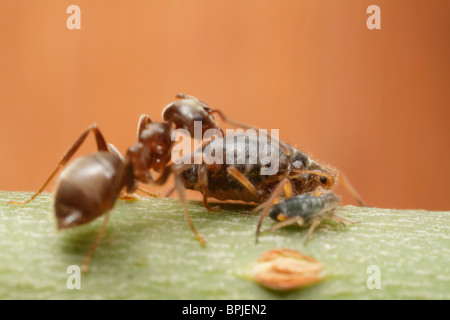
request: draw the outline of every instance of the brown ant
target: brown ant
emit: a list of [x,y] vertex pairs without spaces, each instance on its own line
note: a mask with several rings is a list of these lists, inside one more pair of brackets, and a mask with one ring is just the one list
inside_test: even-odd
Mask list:
[[[28,203],[41,193],[60,169],[64,168],[56,182],[54,204],[57,226],[58,230],[69,228],[85,224],[104,214],[104,222],[82,265],[82,270],[86,271],[91,257],[102,237],[109,218],[109,213],[124,189],[127,194],[138,190],[151,194],[138,187],[138,183],[162,185],[173,171],[173,167],[169,164],[174,143],[171,138],[173,131],[180,128],[186,129],[193,137],[194,133],[194,121],[202,121],[202,133],[209,129],[216,129],[221,130],[214,119],[213,113],[218,113],[223,120],[232,124],[239,125],[239,123],[229,120],[219,110],[213,110],[204,102],[194,97],[182,94],[176,94],[178,99],[166,106],[163,112],[163,122],[152,122],[149,116],[143,114],[139,120],[137,132],[137,142],[129,148],[124,158],[111,144],[107,144],[103,135],[95,123],[88,127],[68,150],[39,190],[27,200],[23,202],[10,201],[9,203],[23,205]],[[94,133],[98,151],[89,155],[80,157],[65,166],[85,140],[90,132]],[[190,219],[182,186],[179,177],[175,173],[175,180],[188,224],[200,242],[205,243],[204,239],[195,229]],[[154,179],[150,170],[161,174],[158,178]]]

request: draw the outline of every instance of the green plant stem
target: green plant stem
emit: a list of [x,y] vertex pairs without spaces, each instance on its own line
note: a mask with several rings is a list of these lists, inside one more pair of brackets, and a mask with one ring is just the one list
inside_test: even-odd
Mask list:
[[[345,206],[338,209],[337,213],[345,218],[359,223],[346,227],[337,226],[331,229],[320,228],[314,232],[308,244],[303,244],[307,231],[296,226],[289,227],[261,236],[259,244],[255,245],[255,232],[258,216],[249,216],[248,211],[253,207],[227,204],[218,212],[209,212],[198,202],[189,202],[189,209],[194,225],[207,242],[206,246],[201,246],[186,223],[182,207],[177,199],[146,198],[133,202],[118,201],[112,212],[104,237],[91,260],[89,273],[81,274],[81,289],[69,290],[66,285],[68,277],[67,268],[71,265],[80,265],[96,236],[103,218],[86,225],[57,233],[54,219],[52,194],[43,194],[26,206],[8,205],[7,200],[21,201],[29,197],[30,193],[0,192],[0,299],[317,299],[450,299],[450,213],[409,210],[394,210]],[[284,293],[268,290],[245,278],[245,267],[255,261],[263,252],[276,248],[287,248],[297,250],[324,263],[325,279],[318,284],[298,290]],[[369,289],[373,274],[369,266],[379,267],[381,289]],[[265,229],[274,223],[268,218],[263,225]]]

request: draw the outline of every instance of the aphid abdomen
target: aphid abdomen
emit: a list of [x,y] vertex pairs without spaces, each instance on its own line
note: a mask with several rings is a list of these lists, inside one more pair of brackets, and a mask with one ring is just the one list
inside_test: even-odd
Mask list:
[[54,206],[58,229],[67,228],[87,223],[91,221],[105,212],[111,209],[120,192],[120,188],[112,188],[115,184],[118,170],[121,164],[121,160],[110,153],[106,152],[98,152],[93,154],[78,158],[68,165],[61,173],[57,181]]
[[[207,150],[220,150],[221,158],[221,163],[201,164],[206,167],[207,177],[207,184],[203,186],[198,182],[199,165],[195,164],[184,170],[181,175],[182,182],[185,188],[200,191],[200,187],[207,188],[208,196],[220,200],[238,200],[246,202],[250,202],[261,203],[269,198],[273,190],[278,184],[281,178],[285,176],[290,164],[290,160],[282,148],[278,148],[265,140],[265,144],[258,140],[258,136],[251,133],[231,133],[222,138],[218,138],[213,140],[201,148],[203,155],[208,154]],[[237,169],[258,191],[257,195],[251,192],[239,181],[226,170],[232,167]],[[273,174],[261,174],[263,168],[269,168],[272,164],[272,160],[276,162],[278,171]],[[259,150],[263,147],[263,151]]]

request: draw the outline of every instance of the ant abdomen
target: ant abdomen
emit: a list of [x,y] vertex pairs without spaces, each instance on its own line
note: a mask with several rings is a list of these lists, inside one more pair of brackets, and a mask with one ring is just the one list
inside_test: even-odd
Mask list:
[[115,202],[118,197],[122,187],[118,182],[120,169],[122,161],[118,157],[108,152],[103,151],[78,158],[71,163],[61,172],[56,185],[55,200],[54,204],[58,230],[88,223],[113,207]]

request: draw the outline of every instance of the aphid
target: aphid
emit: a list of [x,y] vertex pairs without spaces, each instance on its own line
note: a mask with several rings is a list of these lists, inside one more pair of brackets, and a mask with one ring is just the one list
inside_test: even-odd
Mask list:
[[262,232],[270,232],[291,224],[296,223],[302,227],[306,226],[310,226],[305,240],[306,244],[315,228],[321,223],[322,219],[326,217],[331,220],[341,223],[351,223],[351,222],[335,214],[334,210],[339,206],[340,200],[338,196],[332,192],[329,191],[324,193],[316,195],[316,192],[308,193],[299,195],[284,199],[275,204],[269,209],[268,214],[271,218],[279,223]]
[[[55,191],[54,207],[58,230],[69,228],[85,224],[104,214],[105,220],[95,240],[82,265],[82,269],[86,272],[91,256],[102,237],[108,221],[110,211],[124,189],[128,193],[132,193],[138,189],[145,193],[145,189],[138,188],[138,182],[160,185],[164,183],[169,175],[174,172],[170,164],[171,158],[171,152],[174,142],[171,138],[174,129],[185,128],[192,134],[195,121],[202,121],[204,131],[208,129],[220,129],[215,121],[213,113],[217,111],[224,120],[228,121],[220,111],[213,110],[203,102],[194,97],[178,94],[179,99],[166,106],[163,112],[164,122],[152,122],[149,116],[142,115],[139,121],[137,133],[137,142],[129,148],[124,158],[111,144],[107,144],[97,125],[93,124],[86,129],[66,153],[40,189],[27,200],[23,202],[10,201],[10,203],[23,205],[31,201],[42,192],[59,170],[64,168],[57,181]],[[94,133],[98,151],[92,154],[78,158],[65,166],[85,140],[90,132]],[[188,224],[201,243],[205,242],[203,238],[195,229],[190,219],[183,190],[177,174],[175,180]],[[161,174],[158,178],[154,179],[150,170]]]
[[[319,190],[328,190],[335,185],[336,180],[341,181],[346,188],[359,204],[363,205],[362,200],[346,180],[343,175],[332,169],[319,164],[302,152],[285,143],[280,148],[274,148],[268,138],[263,146],[257,134],[244,132],[232,134],[222,138],[217,138],[202,146],[203,151],[208,147],[221,151],[226,156],[223,164],[214,163],[210,164],[204,162],[200,164],[194,164],[180,169],[182,182],[185,188],[200,191],[203,196],[203,203],[206,208],[213,210],[207,203],[209,197],[221,200],[238,200],[247,202],[260,203],[252,212],[263,209],[256,231],[256,240],[257,242],[262,222],[278,197],[288,198]],[[271,161],[262,164],[259,158],[253,164],[248,160],[251,154],[250,150],[258,150],[264,148],[270,149]],[[261,169],[270,167],[274,154],[278,154],[278,171],[271,175],[261,175]],[[305,196],[295,200],[285,200],[287,205],[303,206],[302,201],[308,206],[313,202],[311,196]],[[244,164],[237,164],[237,154],[245,151]],[[329,200],[329,205],[337,202]],[[228,155],[232,155],[233,159],[227,158]],[[329,195],[323,197],[333,197]]]

